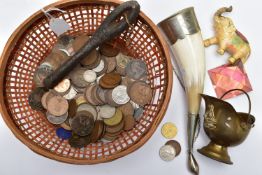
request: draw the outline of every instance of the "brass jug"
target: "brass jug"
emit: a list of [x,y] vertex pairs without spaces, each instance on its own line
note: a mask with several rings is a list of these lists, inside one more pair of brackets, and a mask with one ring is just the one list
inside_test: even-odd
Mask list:
[[[212,159],[228,164],[233,164],[228,153],[227,146],[235,146],[241,144],[246,138],[250,130],[254,125],[255,117],[250,114],[251,110],[251,103],[249,95],[244,91],[240,89],[233,89],[226,92],[220,99],[206,95],[202,94],[201,95],[205,101],[206,106],[206,110],[204,116],[204,129],[207,135],[212,141],[206,146],[198,150],[198,152]],[[249,103],[249,113],[236,112],[232,105],[227,102],[222,100],[225,95],[231,92],[236,90],[240,90],[247,96]]]

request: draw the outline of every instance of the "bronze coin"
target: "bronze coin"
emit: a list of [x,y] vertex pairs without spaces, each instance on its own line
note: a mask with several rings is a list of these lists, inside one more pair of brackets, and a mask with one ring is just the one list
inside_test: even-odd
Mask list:
[[[88,85],[89,85],[89,82],[85,81],[84,77],[84,73],[87,69],[79,67],[75,68],[69,75],[72,83],[76,88],[84,88]],[[77,90],[79,89],[75,89]]]
[[94,127],[92,131],[90,136],[91,140],[91,143],[94,143],[98,141],[101,137],[104,131],[104,125],[103,121],[99,120],[95,121]]
[[104,59],[107,66],[106,74],[107,73],[109,73],[115,70],[117,64],[116,59],[117,58],[113,57],[102,56],[103,60]]
[[82,65],[87,68],[90,69],[94,69],[95,68],[100,64],[101,60],[101,55],[98,53],[96,60],[95,59],[93,63],[88,65],[88,64],[83,65],[82,63]]
[[69,105],[67,100],[61,96],[55,95],[57,96],[55,96],[51,98],[47,101],[47,109],[49,113],[55,116],[61,116],[68,112]]
[[105,133],[103,137],[105,140],[113,142],[111,141],[113,141],[119,137],[118,135],[112,136],[111,136],[107,133]]
[[46,102],[47,96],[48,96],[50,92],[46,92],[46,94],[45,92],[41,99],[41,103],[44,108],[47,109],[47,106]]
[[123,115],[126,115],[124,116],[129,115],[133,116],[134,114],[134,109],[131,103],[129,102],[125,104],[120,106],[120,107],[117,108],[120,109],[122,111]]
[[71,123],[71,127],[74,132],[80,136],[85,136],[89,135],[92,131],[94,126],[94,117],[90,112],[86,111],[79,111],[81,112],[77,112],[76,116],[72,119]]
[[105,135],[112,137],[117,136],[117,137],[121,134],[123,130],[121,130],[119,131],[114,133],[106,132]]
[[129,130],[133,129],[133,128],[135,125],[135,120],[133,116],[134,115],[128,115],[124,116],[124,129],[125,131],[129,131]]
[[109,89],[113,88],[120,84],[121,80],[121,76],[117,73],[113,72],[112,73],[108,73],[106,74],[100,79],[99,84],[102,88]]
[[149,104],[152,99],[153,95],[153,92],[150,86],[144,82],[140,81],[136,81],[131,85],[129,86],[128,91],[128,95],[130,96],[131,100],[140,105],[143,106],[147,104]]
[[105,43],[103,44],[99,47],[99,49],[101,54],[105,56],[112,57],[116,56],[120,52],[118,48],[115,47],[109,43]]
[[76,99],[73,99],[69,101],[69,103],[68,116],[72,118],[73,117],[76,115],[78,105]]
[[90,136],[80,136],[74,133],[73,134],[71,137],[70,139],[69,137],[68,143],[69,143],[71,147],[77,148],[81,148],[86,146],[91,143],[91,139]]
[[166,142],[165,145],[169,145],[173,147],[176,151],[176,156],[178,156],[181,152],[181,147],[180,143],[174,140],[170,140]]
[[122,118],[122,120],[118,125],[112,126],[106,126],[106,132],[111,133],[116,133],[120,131],[124,128],[124,121]]
[[44,109],[41,102],[42,96],[44,95],[45,91],[43,88],[37,87],[39,88],[34,89],[31,93],[28,98],[28,102],[32,109],[35,110],[43,111]]

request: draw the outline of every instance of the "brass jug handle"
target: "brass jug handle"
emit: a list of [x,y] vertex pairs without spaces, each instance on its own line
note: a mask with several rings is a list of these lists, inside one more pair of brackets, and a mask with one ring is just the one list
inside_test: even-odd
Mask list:
[[222,101],[223,97],[226,97],[224,96],[233,91],[240,91],[244,93],[247,97],[248,98],[249,106],[248,116],[250,116],[251,110],[251,101],[250,97],[247,92],[241,89],[232,89],[228,91],[223,94],[220,98]]

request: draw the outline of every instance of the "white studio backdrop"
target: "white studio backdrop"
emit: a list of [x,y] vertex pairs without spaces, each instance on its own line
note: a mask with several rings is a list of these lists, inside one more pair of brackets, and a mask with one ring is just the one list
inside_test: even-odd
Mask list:
[[[184,93],[175,75],[171,100],[165,116],[159,127],[148,142],[140,149],[124,157],[109,163],[94,165],[73,165],[57,162],[38,155],[33,152],[16,139],[4,122],[0,117],[0,175],[15,175],[26,174],[31,175],[35,174],[42,175],[54,174],[73,175],[84,175],[88,174],[93,175],[134,175],[147,174],[156,175],[163,174],[190,175],[187,169],[186,134],[186,118],[187,112]],[[256,118],[255,126],[245,142],[237,147],[229,148],[229,152],[234,165],[227,165],[214,161],[195,152],[196,159],[198,160],[201,175],[244,175],[248,174],[253,175],[262,175],[262,118],[261,104],[262,94],[262,57],[261,36],[262,26],[260,18],[262,15],[261,2],[257,0],[251,1],[240,0],[236,1],[232,0],[167,0],[138,0],[141,6],[141,10],[156,23],[160,21],[181,9],[191,6],[194,6],[202,32],[204,38],[208,38],[214,36],[212,17],[216,10],[224,6],[233,6],[233,12],[227,15],[232,18],[237,28],[246,36],[250,43],[252,51],[251,55],[245,66],[247,72],[254,90],[250,94],[252,102],[252,113]],[[15,29],[19,25],[32,14],[43,7],[55,1],[56,0],[0,0],[0,53],[2,53],[4,47],[9,37]],[[173,122],[178,126],[178,134],[175,139],[181,143],[182,149],[181,155],[171,162],[165,162],[160,159],[158,155],[159,148],[168,140],[163,138],[160,131],[162,124],[168,121]],[[217,46],[211,46],[206,49],[207,70],[216,67],[225,63],[228,55],[218,56],[216,53]],[[247,112],[248,108],[248,102],[244,95],[228,100],[238,111]],[[200,148],[208,143],[209,140],[201,127],[201,131],[194,148]],[[205,93],[209,95],[215,95],[210,79],[206,75],[205,88]],[[202,114],[204,107],[202,103]]]

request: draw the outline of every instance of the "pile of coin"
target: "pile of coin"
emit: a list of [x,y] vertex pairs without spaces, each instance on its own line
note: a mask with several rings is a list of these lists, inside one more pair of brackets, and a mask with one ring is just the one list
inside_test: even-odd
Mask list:
[[[42,95],[41,102],[41,106],[30,103],[33,109],[37,109],[45,112],[48,121],[57,126],[57,136],[63,139],[68,139],[69,143],[72,147],[81,148],[91,143],[95,143],[99,140],[106,141],[112,141],[119,137],[122,132],[132,130],[137,122],[141,117],[143,113],[145,105],[150,104],[152,100],[153,92],[149,84],[147,77],[147,67],[145,62],[139,59],[134,58],[124,54],[110,42],[108,42],[93,50],[88,56],[87,55],[71,73],[55,87]],[[43,80],[51,73],[68,59],[75,53],[89,40],[89,36],[83,35],[75,37],[64,35],[59,39],[51,53],[47,57],[38,68],[34,77],[34,82],[37,87],[43,86]]]

